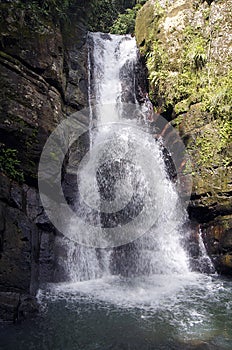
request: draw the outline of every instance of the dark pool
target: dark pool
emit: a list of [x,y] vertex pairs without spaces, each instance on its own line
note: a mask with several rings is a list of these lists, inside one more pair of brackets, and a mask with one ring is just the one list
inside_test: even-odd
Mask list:
[[41,307],[40,316],[32,320],[28,320],[16,325],[2,325],[0,329],[0,349],[9,350],[72,350],[76,349],[95,350],[114,350],[144,350],[153,349],[158,350],[187,349],[213,349],[217,350],[232,349],[232,281],[213,276],[207,276],[194,273],[182,276],[155,276],[147,278],[128,279],[117,277],[108,277],[93,281],[81,282],[70,284],[51,285],[39,291],[38,297]]

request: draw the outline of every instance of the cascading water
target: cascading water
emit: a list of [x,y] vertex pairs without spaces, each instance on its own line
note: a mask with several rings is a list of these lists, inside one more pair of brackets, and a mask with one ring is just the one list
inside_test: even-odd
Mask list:
[[212,273],[215,273],[215,269],[211,260],[207,253],[202,236],[202,232],[200,227],[199,229],[199,254],[200,252],[198,259],[199,270],[202,272],[206,272],[205,271]]
[[[93,148],[90,153],[90,157],[79,173],[79,186],[84,194],[85,200],[92,205],[101,206],[101,194],[109,196],[113,189],[118,195],[120,200],[128,195],[128,190],[136,177],[140,177],[137,191],[144,192],[155,191],[155,206],[150,213],[150,217],[157,215],[155,224],[142,237],[135,240],[127,246],[109,249],[97,249],[71,244],[69,248],[67,268],[71,281],[90,280],[106,276],[116,275],[131,276],[147,276],[188,272],[188,258],[181,244],[181,232],[183,223],[186,218],[173,183],[168,179],[160,143],[150,139],[150,135],[142,134],[135,129],[136,121],[130,119],[134,116],[126,115],[125,101],[137,106],[135,79],[135,68],[138,58],[138,54],[135,39],[127,35],[123,36],[98,33],[89,34],[90,47],[89,52],[89,67],[91,71],[89,75],[90,127],[90,139]],[[144,165],[143,159],[147,153],[153,154],[149,166],[154,175],[152,181],[155,185],[153,189],[147,188],[146,179],[141,179]],[[104,166],[98,174],[98,187],[96,179],[94,188],[91,183],[96,176],[94,168],[97,157]],[[116,179],[112,185],[112,177],[122,176],[126,172],[127,181],[117,189]],[[123,121],[127,123],[126,127],[122,129],[115,128],[115,123]],[[106,142],[103,149],[99,149],[98,154],[95,154],[93,149]],[[81,213],[83,217],[90,214],[84,208]],[[93,120],[97,128],[97,132],[92,132]],[[126,167],[125,163],[134,164],[133,168]],[[95,215],[95,220],[102,221],[101,217]],[[155,215],[154,211],[160,213]],[[146,106],[142,106],[145,111]],[[79,206],[83,206],[80,201]]]
[[[89,35],[90,46],[92,49],[89,57],[90,63],[90,68],[92,72],[92,78],[89,82],[90,87],[89,91],[91,95],[90,106],[96,106],[95,116],[101,123],[118,121],[122,112],[120,108],[123,102],[137,103],[135,81],[135,75],[134,71],[138,58],[138,52],[135,39],[128,35],[123,36],[98,33],[93,33]],[[113,106],[113,110],[106,110],[108,104],[112,108]]]

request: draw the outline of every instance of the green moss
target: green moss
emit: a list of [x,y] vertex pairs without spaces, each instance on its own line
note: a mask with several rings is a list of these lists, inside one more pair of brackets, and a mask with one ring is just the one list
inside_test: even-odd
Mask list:
[[189,99],[184,99],[186,100],[183,100],[179,102],[175,105],[175,111],[177,115],[185,113],[189,110]]
[[198,169],[206,168],[210,170],[222,166],[226,167],[230,165],[231,161],[231,157],[230,150],[228,146],[230,141],[232,137],[232,121],[215,120],[212,124],[207,125],[207,126],[202,128],[197,134],[195,139],[187,146],[192,156],[194,162],[194,166]]
[[140,10],[137,15],[135,29],[135,33],[137,42],[140,48],[141,53],[144,55],[150,51],[155,37],[158,31],[159,21],[161,20],[164,13],[164,9],[160,5],[159,0],[152,4],[148,1]]
[[26,142],[27,151],[31,151],[30,150],[33,146],[34,144],[38,144],[38,141],[39,143],[37,136],[38,138],[38,129],[36,128],[30,130],[30,134],[27,135]]
[[[148,70],[150,90],[149,95],[155,107],[164,112],[172,111],[173,124],[181,131],[184,122],[184,133],[189,133],[186,137],[187,146],[191,155],[196,172],[203,172],[206,177],[215,172],[215,168],[221,166],[225,169],[231,165],[231,151],[232,127],[231,123],[232,101],[232,63],[230,58],[223,58],[223,63],[211,55],[212,40],[218,36],[218,24],[209,24],[210,7],[203,10],[204,26],[196,28],[191,21],[186,20],[184,28],[172,28],[170,33],[165,32],[163,25],[166,19],[167,12],[162,9],[158,11],[157,2],[150,1],[139,11],[136,26],[137,41],[141,46],[141,53],[145,56]],[[196,105],[196,110],[191,108]],[[169,13],[169,21],[172,14]]]
[[[154,34],[154,31],[150,31],[150,34],[146,36],[146,41],[150,44],[146,48],[147,65],[149,74],[150,87],[153,92],[153,102],[156,104],[157,97],[162,97],[164,103],[163,107],[164,109],[171,105],[177,114],[181,112],[179,103],[185,100],[190,105],[197,102],[202,102],[202,110],[208,111],[216,115],[227,115],[231,112],[230,107],[232,104],[230,92],[232,88],[231,69],[227,75],[218,77],[217,73],[218,69],[215,67],[215,63],[209,55],[210,39],[210,34],[206,35],[187,24],[182,33],[178,33],[178,41],[180,46],[176,50],[174,55],[170,54],[167,44],[160,34]],[[163,21],[165,15],[163,14]]]
[[19,182],[23,182],[24,180],[24,176],[23,172],[20,167],[20,162],[18,158],[18,151],[15,149],[8,148],[2,147],[0,150],[0,170],[10,177],[11,178]]
[[[147,65],[149,73],[149,78],[152,90],[156,91],[155,99],[158,95],[164,98],[165,103],[164,108],[171,105],[175,107],[180,101],[189,99],[188,104],[190,105],[192,101],[196,102],[196,95],[198,96],[197,101],[201,100],[201,96],[199,96],[199,89],[205,85],[205,76],[208,77],[206,69],[202,72],[206,65],[207,59],[206,53],[207,49],[207,40],[190,27],[187,26],[181,37],[182,42],[181,47],[175,54],[174,60],[169,53],[164,43],[157,38],[153,40],[153,43],[149,52],[147,55]],[[179,113],[179,109],[179,105],[176,112]]]

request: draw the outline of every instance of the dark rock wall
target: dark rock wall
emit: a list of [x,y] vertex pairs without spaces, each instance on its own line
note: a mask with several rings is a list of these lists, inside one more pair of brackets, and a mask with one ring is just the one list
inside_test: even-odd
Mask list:
[[36,312],[37,307],[33,298],[38,288],[39,283],[47,282],[52,280],[55,272],[55,263],[54,242],[56,233],[46,216],[41,205],[37,188],[37,169],[41,152],[46,139],[60,121],[68,115],[87,105],[87,58],[86,43],[87,31],[85,23],[85,11],[81,2],[70,15],[68,20],[62,22],[43,17],[36,18],[36,23],[32,21],[26,10],[18,7],[17,2],[1,2],[0,71],[1,75],[0,86],[0,159],[1,163],[0,184],[0,318],[9,321],[15,321]]
[[[50,223],[40,203],[37,181],[37,171],[40,155],[47,138],[57,125],[65,118],[88,105],[87,38],[87,27],[104,30],[104,20],[111,26],[113,19],[110,12],[99,13],[100,4],[95,1],[87,0],[69,1],[69,8],[64,3],[60,10],[52,7],[55,2],[51,2],[51,8],[43,8],[39,1],[27,2],[20,0],[2,0],[0,6],[0,126],[0,319],[15,321],[34,313],[37,309],[34,297],[40,283],[62,279],[62,265],[56,260],[57,250],[60,257],[65,256],[63,248],[55,244],[56,236],[59,234]],[[67,198],[70,202],[74,195],[72,190],[73,178],[70,179],[67,174],[64,185]],[[135,3],[130,1],[119,1],[115,16],[120,11]],[[79,150],[87,148],[86,137],[78,143]]]

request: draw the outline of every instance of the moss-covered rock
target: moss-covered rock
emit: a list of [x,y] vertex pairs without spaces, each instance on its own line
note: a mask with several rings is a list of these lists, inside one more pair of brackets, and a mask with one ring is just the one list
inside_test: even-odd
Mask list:
[[[232,171],[231,167],[232,151],[232,125],[231,118],[232,94],[232,62],[231,57],[232,25],[232,1],[213,1],[209,2],[197,0],[193,1],[183,0],[169,1],[149,0],[138,13],[136,24],[136,36],[141,52],[146,58],[149,75],[150,95],[156,110],[165,116],[179,131],[184,141],[192,162],[193,191],[189,209],[190,217],[199,222],[206,222],[214,220],[219,216],[232,214]],[[228,231],[223,231],[226,237]],[[229,261],[226,259],[220,261]]]

